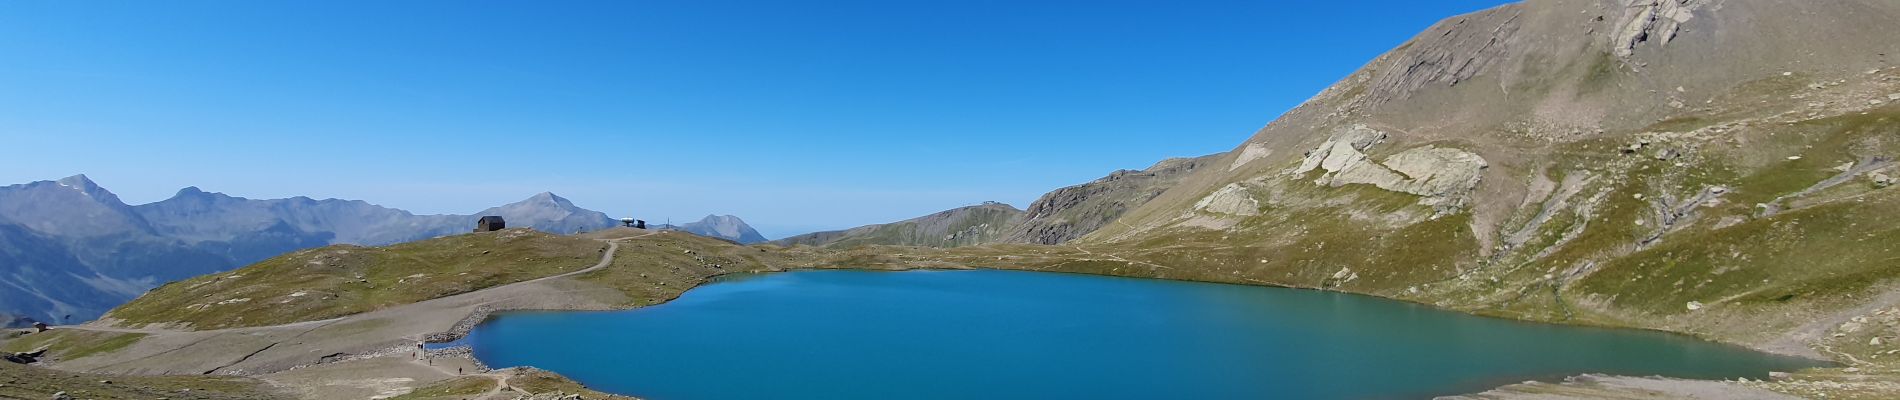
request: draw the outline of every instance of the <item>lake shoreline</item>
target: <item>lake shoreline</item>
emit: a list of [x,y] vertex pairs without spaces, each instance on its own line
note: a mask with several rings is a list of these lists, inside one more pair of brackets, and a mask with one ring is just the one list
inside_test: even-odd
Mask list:
[[[811,248],[733,247],[710,243],[702,244],[687,235],[654,235],[641,237],[601,238],[629,244],[646,243],[644,249],[621,248],[622,259],[609,268],[584,274],[495,287],[308,324],[207,331],[158,332],[127,350],[75,360],[59,360],[49,366],[59,369],[140,374],[197,374],[239,358],[240,366],[220,369],[219,373],[254,376],[286,386],[316,391],[315,398],[361,398],[328,386],[357,375],[418,376],[412,390],[449,377],[413,374],[413,367],[385,361],[405,357],[420,342],[440,342],[463,338],[469,329],[496,312],[537,311],[603,311],[628,310],[672,302],[688,291],[737,273],[766,273],[814,270],[903,271],[926,270],[981,270],[1026,271],[1130,279],[1207,283],[1240,286],[1304,289],[1391,300],[1437,310],[1506,321],[1662,332],[1774,354],[1754,346],[1710,339],[1699,335],[1660,329],[1541,321],[1482,314],[1374,294],[1279,284],[1260,280],[1232,281],[1168,278],[1146,275],[1140,270],[1099,273],[1038,269],[1013,257],[1008,262],[990,263],[989,258],[951,261],[943,257],[913,254],[914,249],[879,251],[885,257],[866,260],[838,257],[841,253]],[[677,257],[682,248],[707,254],[789,254],[793,257],[778,261],[705,268],[695,263],[644,258],[651,253]],[[172,352],[208,338],[219,338],[219,347],[190,352]],[[316,374],[312,370],[365,369],[347,374]],[[652,287],[635,301],[631,286]],[[226,344],[226,338],[239,338],[243,340]]]
[[[1157,278],[1152,277],[1055,271],[1038,271],[1016,268],[959,267],[896,268],[887,265],[873,268],[860,268],[849,266],[833,266],[784,268],[750,271],[731,271],[707,277],[664,302],[649,305],[669,304],[685,292],[724,281],[720,278],[740,274],[775,275],[782,272],[829,271],[893,272],[914,271],[965,271],[1036,272],[1092,277],[1097,278],[1179,283],[1212,284],[1224,286],[1287,289],[1306,289],[1299,292],[1362,296],[1363,300],[1396,301],[1405,305],[1525,327],[1549,327],[1560,326],[1593,330],[1637,332],[1651,333],[1754,353],[1768,354],[1836,365],[1834,361],[1764,351],[1748,346],[1668,330],[1582,324],[1568,324],[1520,319],[1466,312],[1405,300],[1345,291],[1269,284]],[[1575,384],[1579,377],[1590,375],[1602,377],[1601,371],[1563,374],[1534,379],[1534,381],[1558,385]],[[1694,384],[1681,384],[1686,387],[1713,384],[1730,384],[1721,381],[1671,378],[1616,377],[1619,381],[1659,379],[1663,382],[1699,382]],[[500,311],[495,313],[531,313],[573,311],[615,311],[639,309],[646,306],[639,306],[608,310],[591,309],[581,310],[539,309],[524,309]],[[1493,388],[1492,392],[1516,385],[1511,378],[1501,378],[1497,386],[1485,385]],[[468,329],[458,329],[452,336],[457,340],[466,339]],[[491,313],[483,316],[484,322],[499,315]],[[1641,386],[1650,387],[1659,384],[1652,382]],[[471,346],[469,342],[459,346]]]

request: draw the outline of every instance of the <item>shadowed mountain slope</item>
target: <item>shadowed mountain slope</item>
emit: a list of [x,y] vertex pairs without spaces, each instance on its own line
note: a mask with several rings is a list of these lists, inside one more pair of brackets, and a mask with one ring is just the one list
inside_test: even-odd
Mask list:
[[31,320],[67,323],[87,320],[162,283],[227,270],[292,251],[334,244],[383,245],[469,232],[477,215],[501,215],[513,226],[564,234],[612,227],[617,223],[603,213],[583,209],[556,195],[544,193],[474,215],[420,215],[354,200],[296,198],[260,200],[241,198],[188,187],[167,200],[136,206],[125,205],[118,197],[81,174],[63,179],[0,187],[0,244],[0,286],[10,290],[0,291],[0,323],[16,326]]

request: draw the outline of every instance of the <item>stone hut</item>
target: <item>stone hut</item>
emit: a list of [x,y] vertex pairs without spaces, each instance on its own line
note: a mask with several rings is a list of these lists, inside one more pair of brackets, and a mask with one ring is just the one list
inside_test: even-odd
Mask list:
[[42,322],[36,322],[31,326],[37,332],[45,332],[51,329],[46,323]]
[[474,232],[490,232],[502,230],[507,227],[503,218],[499,216],[483,216],[478,219]]

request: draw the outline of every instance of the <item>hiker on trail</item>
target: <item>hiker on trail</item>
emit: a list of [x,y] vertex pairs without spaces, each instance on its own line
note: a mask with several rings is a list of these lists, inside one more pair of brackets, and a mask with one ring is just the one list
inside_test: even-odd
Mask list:
[[463,369],[462,367],[458,367],[457,371],[457,375],[462,375],[463,373]]

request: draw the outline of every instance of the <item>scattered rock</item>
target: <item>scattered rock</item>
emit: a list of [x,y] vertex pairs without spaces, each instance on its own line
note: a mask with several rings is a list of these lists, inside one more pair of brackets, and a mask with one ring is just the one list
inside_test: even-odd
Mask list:
[[1704,306],[1704,304],[1696,301],[1691,301],[1686,303],[1686,308],[1690,311],[1696,311],[1702,309]]
[[1433,206],[1443,215],[1464,207],[1488,163],[1479,155],[1456,148],[1444,148],[1428,145],[1412,148],[1387,157],[1383,162],[1373,163],[1364,151],[1383,141],[1387,135],[1361,124],[1335,133],[1318,148],[1307,153],[1300,166],[1288,172],[1297,175],[1323,169],[1327,173],[1314,182],[1321,185],[1337,187],[1352,184],[1370,184],[1385,190],[1422,196],[1418,204]]
[[1257,143],[1250,143],[1243,149],[1230,166],[1229,171],[1237,170],[1239,168],[1250,162],[1264,158],[1270,155],[1272,152],[1265,144]]
[[1790,161],[1795,161],[1800,160],[1804,157],[1800,156],[1790,156],[1786,158],[1786,159]]
[[1884,344],[1883,340],[1879,337],[1875,337],[1869,340],[1869,345],[1874,346],[1880,346]]
[[1676,37],[1682,24],[1694,18],[1694,11],[1702,6],[1707,1],[1691,0],[1679,1],[1651,1],[1637,2],[1626,8],[1622,17],[1618,19],[1619,28],[1615,31],[1613,54],[1621,60],[1630,61],[1637,45],[1654,40],[1660,45],[1666,46]]
[[1259,214],[1260,205],[1258,201],[1254,199],[1242,185],[1236,183],[1227,185],[1197,202],[1194,207],[1198,210],[1229,215],[1250,216]]
[[74,399],[64,391],[58,391],[52,395],[51,399],[56,400],[70,400]]

